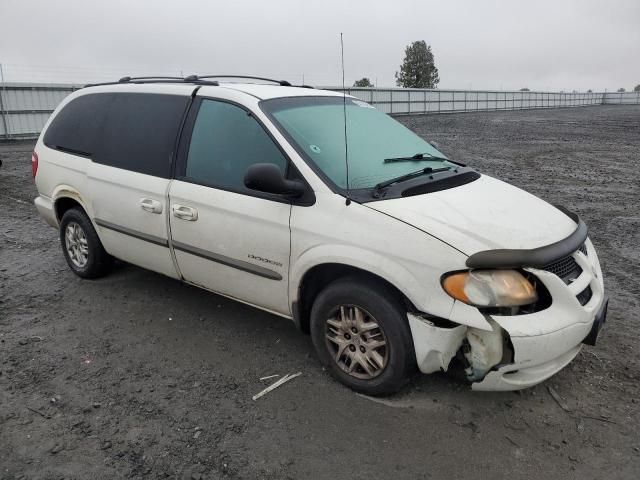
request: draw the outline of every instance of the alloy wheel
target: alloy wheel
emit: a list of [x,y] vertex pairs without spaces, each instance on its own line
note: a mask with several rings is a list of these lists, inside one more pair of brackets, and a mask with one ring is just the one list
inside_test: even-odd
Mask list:
[[362,308],[352,305],[345,305],[338,307],[330,319],[326,319],[325,343],[338,367],[349,375],[359,379],[368,380],[375,378],[383,372],[388,362],[389,354],[389,349],[385,335],[377,320]]
[[67,224],[65,231],[65,247],[68,255],[72,263],[79,268],[84,268],[88,260],[89,251],[87,239],[84,231],[78,223],[72,221]]

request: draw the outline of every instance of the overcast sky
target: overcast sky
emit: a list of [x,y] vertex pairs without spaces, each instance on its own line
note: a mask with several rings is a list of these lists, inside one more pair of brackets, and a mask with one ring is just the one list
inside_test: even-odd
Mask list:
[[0,61],[7,81],[83,82],[114,79],[127,74],[236,73],[278,77],[318,85],[336,85],[341,82],[339,33],[344,31],[347,84],[366,75],[380,86],[394,86],[394,72],[399,69],[406,45],[415,40],[425,40],[432,48],[440,75],[440,88],[567,90],[612,90],[623,87],[629,90],[640,83],[640,0],[419,1],[405,0],[296,0],[208,0],[0,0]]

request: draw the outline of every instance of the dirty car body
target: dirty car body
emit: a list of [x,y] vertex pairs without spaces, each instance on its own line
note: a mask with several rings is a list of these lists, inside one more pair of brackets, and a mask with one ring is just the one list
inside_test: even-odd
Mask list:
[[[463,316],[485,319],[485,325],[443,327],[425,317],[408,315],[413,329],[419,368],[425,373],[447,369],[449,362],[460,347],[468,378],[476,390],[511,390],[529,387],[547,379],[568,364],[578,353],[583,343],[593,345],[605,320],[608,301],[605,295],[601,270],[595,250],[587,235],[586,225],[575,216],[568,214],[575,226],[574,233],[560,241],[532,249],[499,249],[479,251],[468,258],[465,263],[470,268],[510,268],[523,270],[545,294],[537,305],[508,310],[474,310],[468,306],[455,305],[449,320],[464,322]],[[422,332],[423,341],[418,340],[417,331]],[[461,307],[461,312],[454,312],[456,307]]]
[[[34,204],[47,222],[61,231],[62,249],[73,272],[88,278],[104,274],[108,258],[115,257],[229,297],[293,320],[300,329],[311,333],[318,354],[338,380],[363,393],[384,394],[398,389],[414,364],[424,373],[446,371],[458,361],[475,390],[510,390],[530,387],[557,373],[577,355],[583,343],[593,344],[606,316],[607,303],[599,261],[585,225],[576,215],[452,160],[389,117],[358,99],[333,92],[281,85],[187,81],[128,82],[83,88],[66,99],[46,125],[34,151],[34,175],[39,194]],[[72,116],[73,108],[92,119],[83,123]],[[79,142],[73,128],[90,132]],[[153,150],[157,158],[137,158]]]

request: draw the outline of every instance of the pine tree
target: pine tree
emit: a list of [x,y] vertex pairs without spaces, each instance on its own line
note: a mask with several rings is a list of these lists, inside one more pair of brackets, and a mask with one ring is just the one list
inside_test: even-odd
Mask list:
[[405,48],[405,57],[403,63],[400,67],[400,72],[396,72],[395,76],[397,85],[406,88],[436,88],[439,81],[438,70],[434,62],[434,57],[430,45],[429,47],[424,40],[414,42]]
[[374,87],[369,78],[365,77],[362,78],[362,79],[355,81],[355,82],[353,86],[356,87]]

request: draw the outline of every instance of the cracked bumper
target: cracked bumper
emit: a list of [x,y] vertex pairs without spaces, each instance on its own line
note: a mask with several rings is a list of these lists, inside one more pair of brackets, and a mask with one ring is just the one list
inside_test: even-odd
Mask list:
[[[568,285],[555,275],[544,270],[527,269],[545,285],[552,297],[552,304],[544,310],[525,315],[485,317],[497,333],[501,328],[509,338],[513,347],[513,362],[508,364],[491,363],[494,367],[482,378],[472,383],[472,389],[483,391],[504,391],[521,389],[533,386],[549,378],[562,369],[575,358],[584,343],[593,344],[599,330],[604,323],[607,304],[601,270],[596,253],[591,242],[586,240],[587,256],[578,251],[572,255],[582,270],[582,274]],[[462,324],[454,328],[439,328],[421,318],[409,314],[409,321],[413,336],[418,367],[424,374],[440,370],[446,371],[451,360],[473,328]],[[587,286],[591,288],[592,296],[585,305],[581,305],[577,297]]]
[[490,372],[485,376],[483,380],[472,384],[472,389],[479,391],[509,391],[522,389],[530,387],[542,382],[557,373],[572,361],[577,355],[581,349],[581,345],[579,345],[553,360],[543,364],[523,369],[518,369],[517,365],[511,364]]

